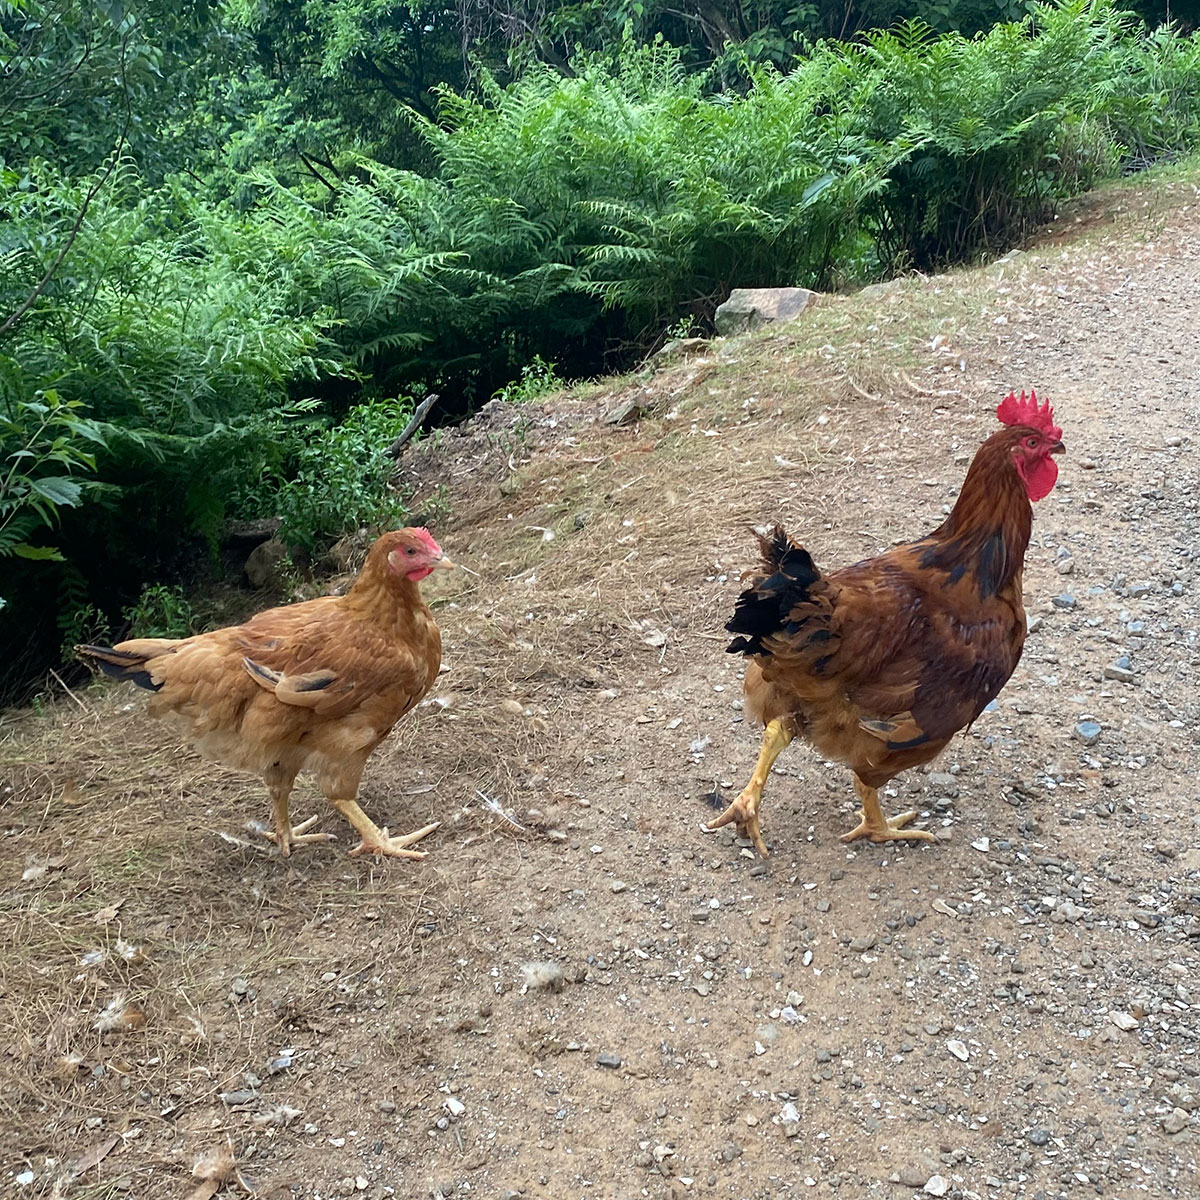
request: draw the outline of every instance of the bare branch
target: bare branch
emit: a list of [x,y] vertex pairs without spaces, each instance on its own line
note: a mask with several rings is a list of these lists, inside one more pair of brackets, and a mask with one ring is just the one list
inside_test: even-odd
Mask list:
[[388,448],[384,452],[385,456],[395,459],[406,444],[414,437],[431,408],[441,398],[435,393],[430,393],[415,410],[412,418],[407,426]]

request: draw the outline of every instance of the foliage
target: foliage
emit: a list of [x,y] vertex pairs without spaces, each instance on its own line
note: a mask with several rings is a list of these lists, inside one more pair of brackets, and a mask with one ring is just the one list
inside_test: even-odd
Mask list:
[[279,491],[278,506],[282,522],[279,535],[285,541],[310,551],[362,526],[388,530],[402,524],[406,509],[402,498],[390,481],[390,462],[383,453],[412,417],[413,405],[409,397],[371,400],[352,409],[345,420],[314,438],[300,456],[296,471]]
[[[19,370],[12,360],[0,355],[0,558],[14,556],[34,562],[63,561],[58,548],[32,539],[42,529],[55,524],[61,509],[78,507],[89,483],[73,477],[78,470],[91,471],[95,465],[94,449],[105,444],[96,424],[82,415],[84,405],[78,400],[63,401],[54,389],[34,393],[30,399],[21,399]],[[0,609],[7,604],[4,595],[0,595]]]
[[512,382],[494,392],[494,398],[507,403],[519,404],[533,401],[547,394],[562,389],[563,383],[556,371],[554,364],[545,362],[540,355],[534,355],[533,359],[522,368],[520,379]]
[[144,588],[136,603],[124,610],[123,616],[130,629],[129,636],[140,638],[183,638],[194,632],[195,617],[191,603],[180,585],[168,585],[154,584]]

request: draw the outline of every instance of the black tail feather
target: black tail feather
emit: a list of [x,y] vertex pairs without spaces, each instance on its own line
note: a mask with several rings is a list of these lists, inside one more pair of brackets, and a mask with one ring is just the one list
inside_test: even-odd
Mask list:
[[821,574],[807,550],[793,542],[780,525],[775,525],[768,536],[758,535],[763,557],[763,569],[750,587],[739,596],[733,616],[725,626],[729,632],[742,635],[732,640],[726,652],[748,655],[769,653],[763,644],[762,638],[781,632],[797,634],[808,618],[796,619],[792,615],[796,606],[809,600],[809,589],[821,578]]
[[159,691],[163,684],[154,682],[149,672],[143,669],[146,661],[146,656],[105,646],[83,644],[75,647],[77,655],[98,667],[106,675],[134,683],[138,687],[153,691]]

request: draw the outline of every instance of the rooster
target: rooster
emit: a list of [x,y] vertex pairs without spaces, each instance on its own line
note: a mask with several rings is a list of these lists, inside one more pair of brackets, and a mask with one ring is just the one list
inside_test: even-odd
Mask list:
[[437,828],[437,822],[398,838],[375,825],[355,800],[367,758],[397,722],[425,696],[438,676],[441,659],[440,633],[417,585],[435,569],[453,566],[427,530],[410,528],[384,534],[373,544],[358,578],[344,596],[320,598],[260,612],[246,623],[182,639],[135,639],[113,646],[81,645],[75,651],[106,673],[152,691],[149,715],[171,717],[200,752],[227,765],[262,775],[273,801],[274,833],[267,835],[286,857],[294,846],[333,839],[331,834],[309,832],[316,816],[292,827],[288,799],[299,771],[312,770],[325,796],[361,836],[351,852],[421,859],[425,854],[408,848]]
[[877,791],[901,771],[935,759],[957,731],[969,727],[1013,675],[1027,637],[1021,576],[1032,525],[1032,502],[1048,496],[1058,476],[1054,456],[1065,450],[1049,404],[1011,394],[995,410],[1003,425],[977,451],[953,510],[941,526],[923,538],[827,575],[779,525],[759,539],[763,564],[737,602],[727,629],[737,635],[727,650],[750,658],[745,677],[745,715],[766,725],[760,755],[747,787],[705,830],[711,832],[732,823],[767,857],[758,817],[763,789],[776,757],[800,734],[824,756],[850,766],[861,807],[861,820],[842,840],[937,839],[929,831],[903,828],[918,814],[908,811],[888,820],[880,808]]

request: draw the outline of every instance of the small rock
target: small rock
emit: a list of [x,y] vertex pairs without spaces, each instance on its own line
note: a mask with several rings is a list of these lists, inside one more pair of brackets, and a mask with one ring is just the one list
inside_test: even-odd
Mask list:
[[949,1183],[942,1175],[934,1175],[926,1181],[923,1189],[924,1193],[937,1197],[941,1197],[946,1195],[949,1189]]
[[1163,1128],[1165,1132],[1172,1135],[1180,1133],[1188,1125],[1188,1114],[1184,1109],[1177,1107],[1163,1120]]
[[1139,1021],[1129,1013],[1117,1011],[1110,1013],[1110,1019],[1113,1025],[1124,1031],[1130,1031],[1139,1027]]
[[1073,573],[1075,564],[1073,558],[1066,558],[1059,561],[1056,566],[1057,573],[1062,576],[1067,576]]
[[234,1107],[250,1104],[257,1099],[257,1092],[247,1089],[240,1089],[232,1091],[220,1093],[220,1098],[227,1107]]
[[868,934],[858,936],[852,939],[849,944],[850,951],[858,953],[866,952],[874,947],[876,943],[876,937],[872,934]]
[[611,1069],[619,1069],[622,1064],[622,1060],[619,1055],[609,1052],[603,1052],[597,1056],[596,1062],[599,1067]]
[[1045,1146],[1049,1143],[1051,1136],[1050,1131],[1041,1127],[1035,1127],[1028,1132],[1027,1139],[1032,1145],[1040,1147]]
[[963,1062],[969,1061],[969,1051],[965,1044],[960,1040],[956,1039],[951,1039],[947,1041],[946,1046],[950,1053]]
[[1135,672],[1127,666],[1122,666],[1119,662],[1105,667],[1103,674],[1106,679],[1124,682],[1131,682],[1135,677]]
[[1073,733],[1077,740],[1088,746],[1095,744],[1103,729],[1098,722],[1090,720],[1084,720],[1076,724]]
[[1066,610],[1071,610],[1075,608],[1077,603],[1075,596],[1069,593],[1063,593],[1052,598],[1052,603],[1055,607]]

